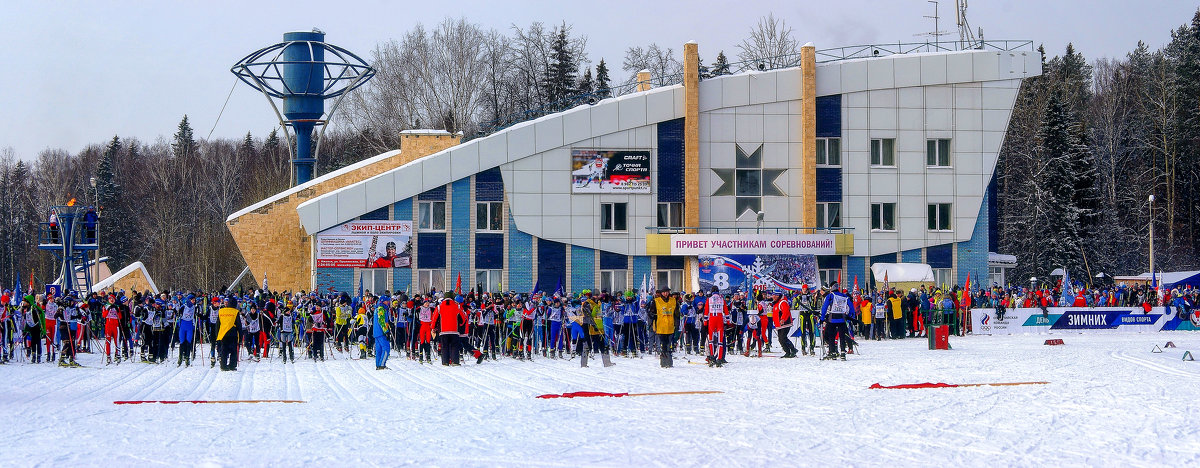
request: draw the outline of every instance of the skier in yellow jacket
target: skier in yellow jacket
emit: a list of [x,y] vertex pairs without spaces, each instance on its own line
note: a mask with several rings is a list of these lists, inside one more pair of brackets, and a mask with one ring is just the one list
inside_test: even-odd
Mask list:
[[678,311],[679,307],[674,296],[670,294],[669,288],[663,288],[653,300],[650,307],[652,328],[659,341],[660,359],[660,366],[664,368],[673,367],[672,344],[672,339],[677,327]]
[[218,311],[219,327],[217,338],[219,345],[219,357],[222,371],[236,371],[238,360],[238,345],[241,326],[236,298],[231,297],[226,300],[225,306]]

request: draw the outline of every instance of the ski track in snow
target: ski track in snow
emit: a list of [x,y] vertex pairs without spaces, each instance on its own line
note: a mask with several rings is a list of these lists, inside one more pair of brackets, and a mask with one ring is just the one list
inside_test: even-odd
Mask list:
[[[11,416],[7,434],[14,443],[0,452],[0,466],[67,464],[78,466],[278,465],[593,466],[783,466],[876,465],[903,466],[1177,466],[1200,465],[1200,411],[1188,403],[1200,397],[1200,362],[1180,361],[1183,351],[1200,352],[1200,334],[1170,333],[1059,334],[1066,346],[1042,346],[1045,336],[951,337],[953,351],[927,351],[925,339],[862,342],[867,354],[850,355],[848,362],[826,362],[804,356],[788,360],[748,358],[730,353],[726,368],[708,368],[699,357],[677,353],[673,369],[659,369],[657,356],[613,359],[617,366],[604,369],[598,356],[582,369],[577,358],[485,361],[481,366],[466,358],[462,367],[417,364],[394,353],[387,370],[374,370],[372,360],[357,360],[342,352],[324,362],[241,361],[235,374],[200,365],[190,368],[132,363],[104,367],[102,354],[81,354],[82,369],[63,369],[51,364],[13,364],[0,367],[0,412]],[[535,395],[576,391],[639,392],[718,390],[724,394],[541,400]],[[227,399],[301,399],[306,404],[112,405],[113,400]],[[1018,382],[1049,381],[1049,385],[870,391],[869,384]],[[1180,347],[1150,354],[1169,339]]]

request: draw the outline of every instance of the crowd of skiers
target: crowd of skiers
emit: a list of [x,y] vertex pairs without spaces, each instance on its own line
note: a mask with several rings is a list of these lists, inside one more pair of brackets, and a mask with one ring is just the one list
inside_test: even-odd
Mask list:
[[705,356],[708,366],[724,366],[727,352],[760,357],[778,343],[784,359],[810,355],[843,360],[855,351],[858,339],[896,339],[926,336],[930,326],[946,324],[954,335],[969,332],[969,307],[1013,308],[1020,307],[1142,305],[1148,310],[1160,301],[1190,315],[1200,293],[1192,288],[1167,292],[1162,298],[1147,288],[1117,287],[1067,293],[1051,288],[1032,290],[994,287],[965,293],[963,289],[913,288],[908,291],[886,288],[872,292],[834,286],[783,292],[721,293],[715,289],[685,294],[665,289],[643,294],[584,291],[577,295],[498,293],[361,294],[280,293],[261,291],[239,294],[101,292],[83,297],[71,292],[62,297],[5,292],[0,298],[0,362],[22,359],[32,363],[57,361],[61,366],[77,366],[76,353],[104,353],[106,365],[132,360],[190,366],[207,349],[210,366],[235,371],[240,360],[264,360],[276,348],[279,360],[295,362],[298,347],[303,358],[322,361],[328,357],[375,358],[376,369],[385,369],[392,353],[422,363],[432,363],[435,353],[443,365],[458,366],[465,355],[480,363],[505,357],[524,360],[536,357],[578,359],[586,367],[589,355],[598,354],[605,366],[612,366],[610,352],[623,356],[657,355],[663,368],[673,366],[673,352]]

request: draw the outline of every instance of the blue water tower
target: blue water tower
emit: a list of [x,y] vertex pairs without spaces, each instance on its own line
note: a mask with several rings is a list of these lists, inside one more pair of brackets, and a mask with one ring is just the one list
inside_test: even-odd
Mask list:
[[[292,185],[300,185],[312,179],[321,141],[329,119],[336,111],[346,93],[362,85],[375,75],[375,70],[359,57],[344,49],[324,42],[325,33],[315,28],[311,31],[288,32],[283,35],[283,41],[251,53],[232,67],[231,71],[243,81],[263,93],[271,104],[284,128],[292,158]],[[337,98],[327,116],[325,110],[325,99]],[[314,149],[312,134],[316,127],[322,127]],[[282,102],[282,112],[276,102],[276,98]],[[292,128],[292,134],[287,134],[286,127]]]

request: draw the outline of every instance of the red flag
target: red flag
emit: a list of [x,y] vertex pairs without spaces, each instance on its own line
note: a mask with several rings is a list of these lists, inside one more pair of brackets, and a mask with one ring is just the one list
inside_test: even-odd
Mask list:
[[968,272],[965,285],[963,296],[963,301],[964,309],[969,309],[971,304],[970,283],[970,273]]
[[839,289],[842,288],[841,281],[842,283],[842,275],[840,270],[838,271],[837,284]]
[[26,294],[32,294],[34,291],[34,285],[33,287],[34,281],[34,276],[33,272],[31,272],[30,277],[28,293]]
[[884,284],[885,282],[884,288],[885,290],[889,290],[890,288],[888,284],[889,282],[888,277],[888,273],[886,269],[885,271]]
[[461,273],[462,272],[458,273],[455,290],[456,294],[461,294]]
[[857,275],[855,275],[853,285],[853,291],[856,292],[857,292],[858,288]]

